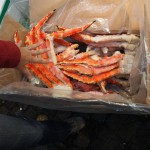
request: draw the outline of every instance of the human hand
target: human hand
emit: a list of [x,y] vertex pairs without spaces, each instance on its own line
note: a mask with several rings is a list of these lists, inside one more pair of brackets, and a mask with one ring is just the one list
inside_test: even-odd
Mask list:
[[21,47],[21,43],[23,42],[20,42],[16,45],[19,47],[21,55],[20,61],[17,67],[15,67],[23,73],[26,74],[29,79],[30,80],[31,80],[33,76],[31,74],[26,68],[25,66],[26,64],[37,63],[41,63],[43,64],[51,62],[49,61],[51,60],[47,60],[40,58],[42,57],[37,57],[37,56],[46,52],[50,50],[49,49],[45,49],[35,50],[38,46],[42,45],[44,43],[39,43],[31,45],[27,47]]

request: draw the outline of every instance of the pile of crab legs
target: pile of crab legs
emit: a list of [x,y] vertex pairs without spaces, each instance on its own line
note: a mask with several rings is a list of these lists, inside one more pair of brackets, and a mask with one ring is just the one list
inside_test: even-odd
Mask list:
[[[109,35],[98,35],[94,36],[89,34],[84,34],[83,30],[84,31],[94,23],[95,21],[89,23],[81,27],[69,29],[63,27],[57,26],[57,31],[51,33],[47,33],[42,31],[42,27],[45,23],[53,14],[56,10],[53,10],[44,17],[34,26],[31,29],[26,36],[25,43],[26,47],[36,43],[43,42],[44,43],[35,49],[38,50],[46,48],[51,50],[37,56],[43,59],[48,59],[51,61],[47,64],[27,64],[26,68],[34,74],[43,84],[49,88],[76,90],[88,91],[93,90],[100,90],[104,93],[108,93],[105,86],[109,83],[117,84],[123,86],[128,86],[128,84],[123,81],[114,78],[115,76],[125,74],[130,74],[131,69],[135,53],[135,50],[138,45],[139,41],[139,37],[135,35],[131,34]],[[66,36],[72,38],[80,42],[87,44],[86,52],[81,52],[78,48],[79,44],[74,44],[65,40]],[[14,39],[17,45],[20,41],[18,34],[18,31],[15,32]],[[119,52],[124,48],[124,53]]]

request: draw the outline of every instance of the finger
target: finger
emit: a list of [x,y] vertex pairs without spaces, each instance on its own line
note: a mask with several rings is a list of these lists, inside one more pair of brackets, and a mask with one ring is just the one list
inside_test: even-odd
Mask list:
[[32,78],[34,78],[34,76],[27,68],[23,67],[20,69],[24,75],[26,75],[30,82],[32,79]]
[[21,39],[17,45],[20,47],[21,47],[22,43],[22,41]]
[[39,63],[43,64],[44,63],[45,64],[51,62],[51,60],[47,59],[38,58],[34,58],[29,62],[32,63]]
[[35,50],[31,51],[31,54],[34,55],[39,55],[45,53],[49,51],[49,49],[42,49],[40,50]]
[[43,42],[38,42],[40,43],[33,44],[29,46],[28,47],[29,50],[34,49],[43,44]]
[[21,39],[18,44],[17,42],[16,45],[19,47],[21,47],[22,43]]

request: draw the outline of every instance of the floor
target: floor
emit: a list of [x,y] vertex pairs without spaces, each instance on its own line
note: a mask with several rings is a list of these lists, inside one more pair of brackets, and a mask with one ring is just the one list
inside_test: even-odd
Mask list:
[[72,116],[79,116],[83,117],[86,121],[86,125],[84,129],[82,129],[79,133],[72,135],[62,143],[55,145],[44,145],[40,146],[38,145],[35,147],[29,149],[31,150],[150,150],[150,116],[146,115],[129,115],[123,114],[119,115],[111,114],[89,114],[79,113],[60,111],[49,110],[17,103],[9,102],[3,101],[5,100],[0,100],[0,113],[5,114],[17,116],[22,116],[34,119],[49,118],[49,119],[54,118],[57,120],[64,120]]

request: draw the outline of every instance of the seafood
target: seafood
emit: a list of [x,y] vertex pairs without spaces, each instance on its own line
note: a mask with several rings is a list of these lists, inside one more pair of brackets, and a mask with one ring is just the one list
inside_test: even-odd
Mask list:
[[122,54],[117,54],[110,57],[107,57],[101,58],[97,60],[95,60],[91,58],[88,57],[80,58],[65,60],[62,61],[61,64],[85,64],[91,66],[99,67],[103,67],[108,66],[114,64],[123,59],[124,55]]
[[[78,41],[80,41],[89,45],[96,47],[122,47],[128,50],[134,50],[137,46],[137,42],[138,44],[140,40],[139,37],[133,34],[127,35],[129,34],[113,35],[99,35],[93,36],[86,34],[76,33],[78,34],[75,34],[71,35],[71,37]],[[66,29],[62,27],[59,27],[57,26],[58,29],[62,31],[65,31]]]
[[[89,23],[83,26],[70,29],[64,28],[57,26],[58,29],[59,30],[51,33],[47,33],[42,31],[42,27],[46,22],[53,14],[57,10],[53,10],[44,17],[34,26],[31,29],[26,36],[25,43],[26,47],[36,43],[43,42],[43,44],[36,48],[37,51],[41,49],[51,49],[44,53],[37,56],[42,59],[49,60],[49,64],[27,64],[26,68],[31,72],[45,85],[49,88],[54,88],[72,90],[78,88],[83,91],[92,91],[92,88],[98,91],[102,91],[104,93],[111,93],[106,90],[107,84],[112,83],[117,83],[113,79],[116,75],[125,74],[130,74],[132,66],[134,56],[128,56],[133,53],[130,52],[135,50],[139,41],[139,37],[135,35],[129,35],[125,34],[119,35],[99,35],[93,36],[84,34],[83,31],[92,25],[95,21]],[[75,43],[71,43],[65,40],[66,37],[74,38],[75,40],[86,43],[88,48],[84,52],[79,49],[79,45]],[[18,32],[16,32],[14,37],[16,44],[20,42]],[[122,48],[128,52],[121,53]]]
[[132,42],[132,44],[140,42],[139,41],[139,37],[135,35],[131,34],[129,35],[125,34],[119,35],[101,35],[93,36],[93,37],[89,35],[83,34],[75,34],[71,36],[73,38],[77,40],[82,41],[86,43],[101,43],[116,42],[127,42],[131,44]]

